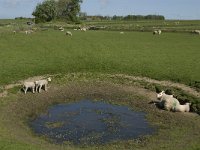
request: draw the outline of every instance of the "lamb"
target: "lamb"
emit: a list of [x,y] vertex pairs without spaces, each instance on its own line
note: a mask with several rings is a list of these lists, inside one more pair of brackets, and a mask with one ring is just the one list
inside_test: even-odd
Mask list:
[[67,30],[66,35],[71,36],[72,36],[72,34],[69,30],[68,32]]
[[179,101],[175,98],[174,99],[173,95],[169,95],[165,94],[165,92],[163,91],[158,94],[157,95],[157,99],[161,100],[159,102],[160,107],[164,108],[165,110],[170,111],[170,110],[174,111],[177,105],[180,105]]
[[32,92],[35,93],[35,83],[33,82],[24,82],[23,87],[23,89],[25,93],[26,95],[26,93],[29,88],[32,89]]
[[52,81],[51,80],[50,76],[49,78],[41,80],[35,81],[36,88],[36,92],[38,89],[39,94],[41,92],[41,88],[44,87],[44,90],[47,91],[47,86],[48,82]]
[[176,106],[174,111],[179,112],[189,112],[190,111],[190,107],[191,103],[187,103],[183,105],[178,105]]

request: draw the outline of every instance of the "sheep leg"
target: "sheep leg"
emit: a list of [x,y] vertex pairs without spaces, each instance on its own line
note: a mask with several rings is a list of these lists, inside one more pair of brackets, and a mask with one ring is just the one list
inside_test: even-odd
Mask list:
[[37,92],[37,90],[38,86],[36,84],[35,88],[35,92]]
[[47,84],[44,85],[45,91],[47,91]]
[[35,93],[35,87],[32,87],[32,92]]
[[25,94],[26,94],[28,88],[26,86],[24,90]]
[[38,90],[39,94],[41,91],[42,85],[39,85],[39,92]]

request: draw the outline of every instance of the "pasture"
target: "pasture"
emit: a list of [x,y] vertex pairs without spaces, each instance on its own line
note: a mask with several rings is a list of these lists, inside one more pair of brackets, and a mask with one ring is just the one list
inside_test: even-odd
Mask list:
[[72,72],[84,72],[107,73],[121,73],[138,76],[143,76],[161,80],[170,80],[187,84],[191,82],[200,80],[200,68],[199,70],[200,63],[199,59],[200,57],[199,49],[200,45],[200,37],[196,35],[192,35],[188,33],[164,33],[160,36],[155,36],[150,32],[127,32],[123,35],[121,35],[116,31],[92,31],[84,32],[72,31],[73,35],[72,37],[68,37],[63,33],[50,29],[47,31],[36,32],[30,35],[28,35],[21,33],[15,35],[12,33],[0,33],[0,58],[1,56],[0,63],[0,79],[1,85],[7,84],[13,82],[32,76],[47,74],[65,73]]
[[[160,35],[154,35],[148,31],[152,30],[154,26],[162,28],[163,21],[159,23],[145,22],[135,22],[137,31],[133,32],[133,27],[129,31],[130,22],[119,22],[115,24],[112,22],[106,22],[106,25],[113,26],[108,30],[91,30],[84,32],[71,30],[74,27],[64,23],[65,32],[52,29],[56,23],[38,25],[39,30],[27,35],[23,32],[18,32],[14,35],[12,31],[17,27],[10,25],[10,20],[5,22],[0,21],[0,39],[0,93],[5,89],[6,85],[17,83],[21,80],[36,76],[52,76],[53,80],[50,86],[50,92],[43,92],[40,94],[35,94],[29,93],[25,96],[20,90],[21,87],[16,87],[9,89],[7,97],[0,97],[0,149],[5,150],[35,150],[46,149],[50,150],[59,149],[122,149],[132,149],[137,148],[142,150],[169,149],[184,149],[191,150],[200,148],[199,140],[200,120],[199,115],[192,113],[186,114],[174,113],[161,110],[148,103],[155,98],[155,84],[145,81],[136,81],[132,77],[146,77],[160,81],[169,81],[190,86],[199,90],[200,72],[200,53],[199,49],[200,45],[200,36],[186,32],[195,29],[199,29],[199,21],[180,21],[179,28],[176,32],[165,31]],[[77,146],[67,142],[62,145],[53,144],[44,137],[38,137],[32,133],[31,129],[27,125],[29,120],[34,118],[45,111],[49,106],[59,103],[69,103],[85,97],[100,100],[106,100],[112,104],[129,106],[134,109],[148,113],[146,117],[152,126],[158,127],[158,131],[155,135],[143,137],[135,140],[123,141],[111,143],[105,145],[81,146]],[[200,103],[199,97],[192,96],[192,101],[186,92],[187,99],[198,104]],[[84,25],[92,24],[93,25],[106,26],[101,22],[84,22]],[[24,22],[16,26],[24,30],[28,28]],[[182,96],[185,96],[179,88],[171,88]],[[65,31],[71,31],[74,36],[66,36]],[[167,22],[172,25],[170,29],[178,27],[171,21]],[[141,25],[149,28],[144,31],[140,29]],[[124,31],[124,34],[119,34],[118,27],[120,31]]]

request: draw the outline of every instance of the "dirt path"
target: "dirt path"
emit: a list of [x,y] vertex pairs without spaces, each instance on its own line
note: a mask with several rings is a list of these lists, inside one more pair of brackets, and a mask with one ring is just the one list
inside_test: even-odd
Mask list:
[[197,97],[200,97],[200,92],[198,92],[194,89],[186,85],[180,83],[176,83],[169,81],[161,81],[153,79],[147,78],[148,77],[143,77],[129,76],[121,74],[118,74],[114,75],[109,75],[112,77],[118,77],[131,79],[137,81],[144,81],[148,83],[153,83],[158,84],[164,86],[175,87],[179,88],[188,93]]
[[[161,81],[153,79],[148,78],[146,77],[130,76],[122,74],[113,74],[115,75],[109,74],[101,74],[102,76],[114,78],[121,78],[137,81],[143,81],[147,83],[153,83],[158,84],[163,86],[176,87],[183,90],[184,91],[199,98],[200,96],[200,92],[198,92],[194,89],[186,85],[180,83],[176,83],[169,81]],[[31,77],[27,79],[19,81],[15,84],[11,84],[7,85],[4,87],[4,90],[1,94],[0,92],[0,97],[4,97],[7,96],[8,92],[8,90],[12,88],[18,86],[20,86],[24,83],[22,82],[29,81],[34,81],[39,80],[45,78],[45,76],[34,76],[36,77]],[[85,75],[85,74],[86,73],[82,74]],[[52,75],[51,75],[52,77],[54,76]],[[146,94],[145,92],[144,94]],[[86,74],[87,76],[87,73]]]

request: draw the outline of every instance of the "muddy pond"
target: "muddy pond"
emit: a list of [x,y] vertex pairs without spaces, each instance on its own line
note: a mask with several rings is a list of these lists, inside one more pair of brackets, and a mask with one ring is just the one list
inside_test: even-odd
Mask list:
[[142,112],[137,112],[126,106],[112,105],[104,102],[88,100],[81,100],[81,101],[68,104],[60,104],[49,107],[49,108],[46,114],[42,114],[34,120],[30,122],[30,126],[37,135],[46,137],[56,144],[61,144],[66,141],[72,142],[74,144],[89,144],[87,145],[96,144],[103,144],[114,141],[119,140],[128,140],[135,139],[141,136],[152,134],[155,132],[155,129],[151,127],[145,117],[146,114]]

